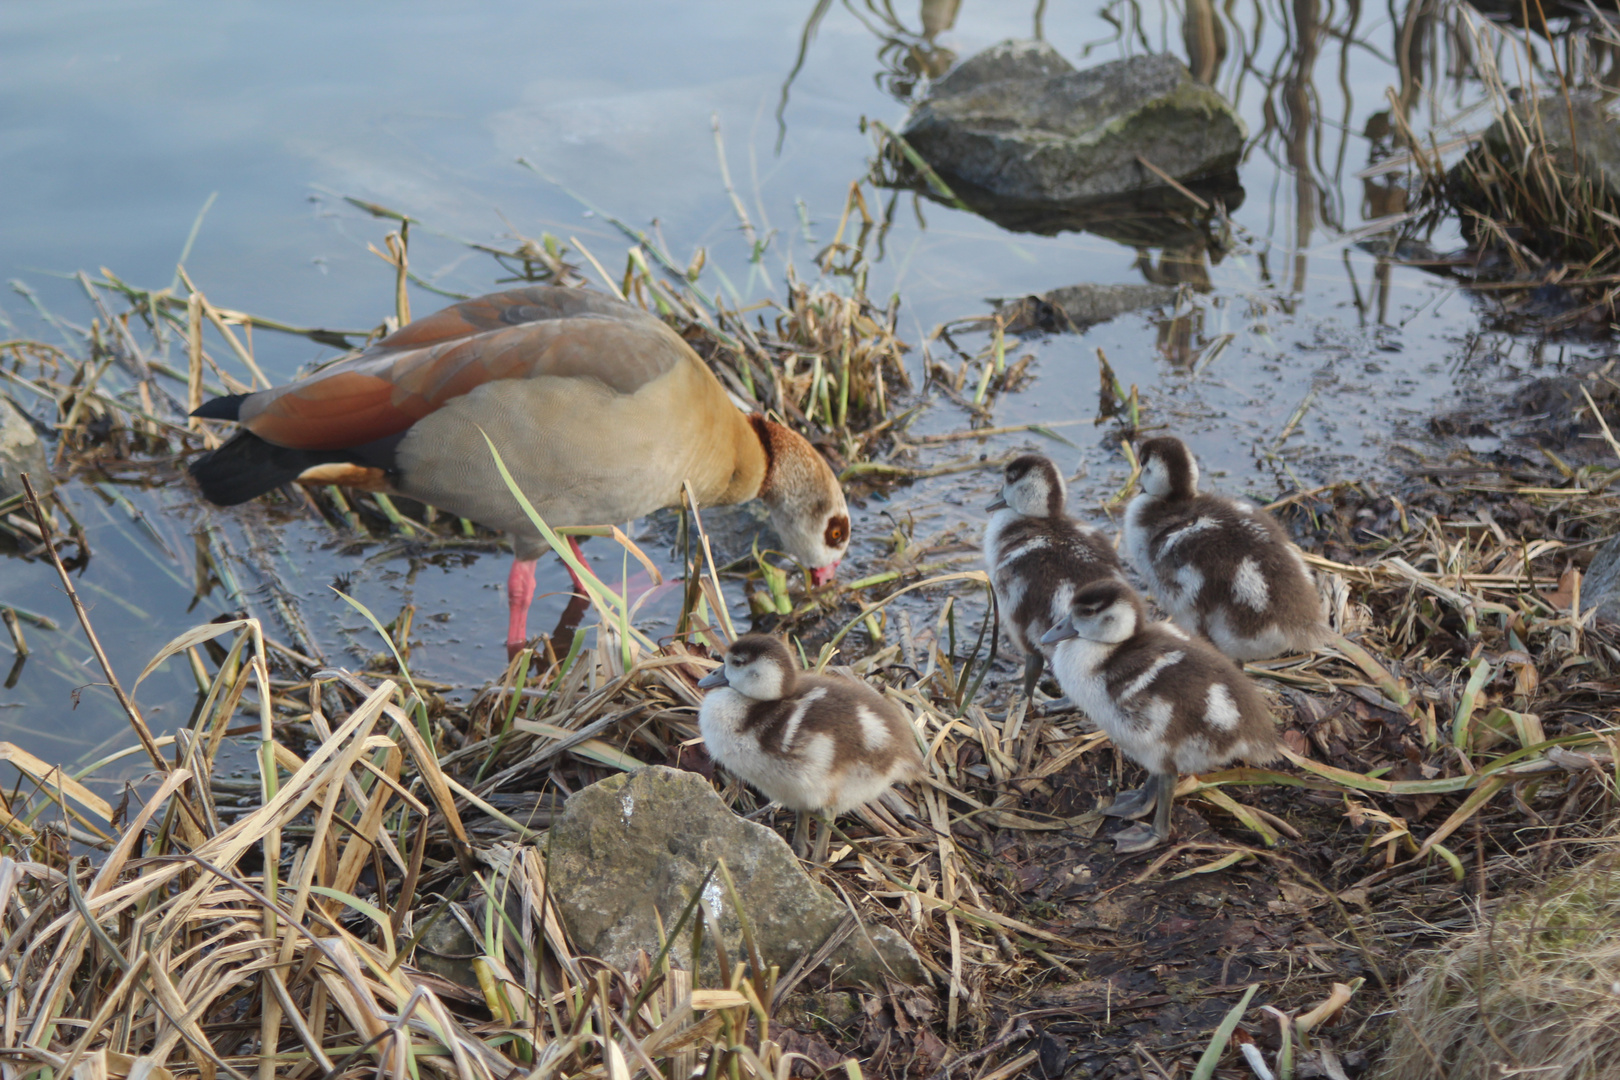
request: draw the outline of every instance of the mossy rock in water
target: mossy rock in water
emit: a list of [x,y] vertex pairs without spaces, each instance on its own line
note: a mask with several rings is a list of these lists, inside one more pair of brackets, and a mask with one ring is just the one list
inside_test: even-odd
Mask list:
[[[1517,101],[1488,128],[1479,143],[1444,175],[1443,198],[1459,212],[1460,231],[1471,246],[1496,247],[1504,233],[1518,245],[1547,259],[1585,262],[1609,253],[1613,238],[1612,213],[1620,204],[1620,125],[1604,101],[1587,90]],[[1610,216],[1594,216],[1593,208]]]
[[1514,104],[1510,116],[1498,118],[1487,130],[1483,138],[1484,148],[1516,170],[1523,169],[1530,147],[1545,151],[1562,174],[1581,177],[1609,199],[1620,199],[1620,122],[1611,114],[1604,99],[1589,91],[1575,91],[1568,95],[1552,94]]
[[1181,62],[1168,54],[1133,57],[1078,71],[1045,42],[1007,41],[974,55],[936,83],[907,123],[903,137],[947,182],[962,182],[987,195],[1020,203],[1074,203],[1169,186],[1139,161],[1140,157],[1178,181],[1224,176],[1236,169],[1246,132],[1236,112],[1215,89],[1194,79]]
[[1554,882],[1530,898],[1514,902],[1441,949],[1418,959],[1421,966],[1400,993],[1401,1020],[1392,1023],[1392,1045],[1374,1076],[1379,1080],[1429,1080],[1437,1058],[1451,1077],[1479,1077],[1511,1075],[1557,1077],[1561,1080],[1606,1080],[1620,1075],[1620,872],[1614,859],[1604,858]]

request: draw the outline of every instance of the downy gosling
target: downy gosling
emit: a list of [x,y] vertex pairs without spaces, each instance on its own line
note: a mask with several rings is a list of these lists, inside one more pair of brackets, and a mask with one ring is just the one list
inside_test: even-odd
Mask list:
[[878,798],[893,784],[921,779],[925,769],[914,730],[899,708],[858,679],[801,673],[785,643],[771,635],[755,634],[737,638],[728,649],[722,665],[700,680],[697,686],[709,690],[699,713],[700,732],[712,759],[784,807],[798,812],[793,848],[803,858],[809,813],[821,817],[813,861],[826,860],[833,817]]
[[1147,581],[1161,607],[1187,632],[1204,635],[1228,656],[1240,661],[1269,658],[1291,651],[1311,651],[1331,638],[1322,600],[1299,551],[1273,517],[1250,502],[1198,492],[1199,468],[1189,449],[1175,437],[1160,437],[1144,441],[1138,449],[1141,491],[1129,504],[1124,520],[1123,547],[1129,561]]
[[1074,591],[1095,581],[1111,577],[1123,580],[1123,567],[1112,546],[1099,530],[1081,524],[1066,513],[1066,492],[1062,474],[1048,457],[1026,454],[1006,464],[1001,494],[985,508],[992,512],[982,540],[987,568],[1008,637],[1026,658],[1023,686],[1025,698],[1031,700],[1046,661],[1040,641],[1043,635],[1066,616]]
[[1101,727],[1119,751],[1148,770],[1150,776],[1144,788],[1119,794],[1103,814],[1129,819],[1154,818],[1124,829],[1114,837],[1119,853],[1147,851],[1170,838],[1171,806],[1179,775],[1223,767],[1238,758],[1261,764],[1278,756],[1278,737],[1264,699],[1244,674],[1216,649],[1167,622],[1149,623],[1140,597],[1125,582],[1104,579],[1076,592],[1069,616],[1042,639],[1053,648],[1053,671],[1068,697]]

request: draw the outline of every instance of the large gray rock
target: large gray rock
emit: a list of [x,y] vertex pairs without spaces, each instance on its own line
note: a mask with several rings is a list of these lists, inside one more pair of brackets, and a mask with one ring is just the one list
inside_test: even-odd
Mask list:
[[28,418],[5,398],[0,396],[0,502],[23,492],[21,474],[27,473],[36,491],[42,494],[52,489],[53,483],[45,453],[45,444]]
[[971,57],[934,85],[905,126],[904,137],[949,182],[962,180],[990,196],[1024,202],[1074,202],[1168,186],[1138,160],[1138,154],[1180,182],[1230,174],[1238,163],[1246,131],[1234,109],[1212,88],[1195,80],[1179,60],[1164,54],[1125,59],[1078,71],[1045,42],[1008,40]]
[[[572,795],[551,831],[549,880],[551,892],[576,947],[622,968],[631,965],[639,949],[655,955],[659,948],[658,920],[671,929],[717,859],[725,859],[764,962],[787,970],[799,957],[816,951],[848,913],[843,901],[804,874],[790,848],[775,832],[734,815],[700,775],[654,765],[604,780]],[[858,929],[832,954],[831,971],[836,981],[879,983],[885,977],[919,983],[926,975],[911,945],[888,928],[869,925]],[[718,874],[704,890],[703,900],[733,962],[747,955],[739,921]],[[691,969],[689,925],[672,951],[681,965]],[[713,948],[705,944],[702,971],[714,973]]]
[[478,925],[459,905],[452,903],[426,930],[419,930],[413,960],[417,967],[468,989],[476,990],[480,987],[473,960],[485,954],[483,946],[466,925]]
[[[1542,132],[1559,170],[1572,174],[1578,171],[1612,198],[1620,198],[1620,125],[1605,106],[1603,99],[1589,91],[1571,92],[1568,104],[1562,94],[1549,95],[1533,101],[1523,101],[1513,106],[1514,125],[1509,126],[1500,118],[1487,129],[1484,139],[1485,148],[1517,170],[1524,159],[1525,137],[1521,132]],[[1572,141],[1570,120],[1573,113],[1574,137]]]
[[1581,609],[1583,613],[1596,609],[1598,617],[1610,622],[1620,623],[1620,534],[1609,539],[1595,554],[1581,583]]

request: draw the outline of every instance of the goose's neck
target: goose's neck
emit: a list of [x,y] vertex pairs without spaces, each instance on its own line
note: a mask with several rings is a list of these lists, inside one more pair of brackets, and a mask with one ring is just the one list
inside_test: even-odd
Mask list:
[[715,466],[704,484],[694,480],[700,505],[731,505],[764,496],[770,469],[770,456],[758,430],[759,425],[766,423],[762,418],[745,414],[728,407],[724,424],[725,434],[716,440],[722,451],[715,456]]
[[758,456],[760,472],[757,488],[752,492],[771,506],[801,493],[795,489],[804,487],[807,472],[813,472],[820,458],[809,442],[800,433],[753,413],[747,420],[753,435],[753,450]]

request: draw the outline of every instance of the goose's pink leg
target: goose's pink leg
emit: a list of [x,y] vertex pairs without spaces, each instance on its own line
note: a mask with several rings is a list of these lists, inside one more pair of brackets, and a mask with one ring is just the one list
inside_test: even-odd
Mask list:
[[[536,592],[535,572],[536,560],[515,559],[508,578],[509,626],[506,644],[509,658],[514,657],[528,643],[527,616]],[[566,564],[576,596],[588,597],[584,583],[571,567]],[[588,565],[576,537],[568,536],[568,544],[582,564]]]
[[536,560],[514,559],[507,583],[509,606],[509,626],[506,644],[509,658],[515,657],[527,642],[527,615],[535,594],[535,572]]
[[[565,567],[569,573],[575,594],[588,598],[589,594],[580,576],[574,571],[573,567],[565,562]],[[572,552],[583,566],[590,566],[581,548],[578,537],[570,535],[567,540]]]

